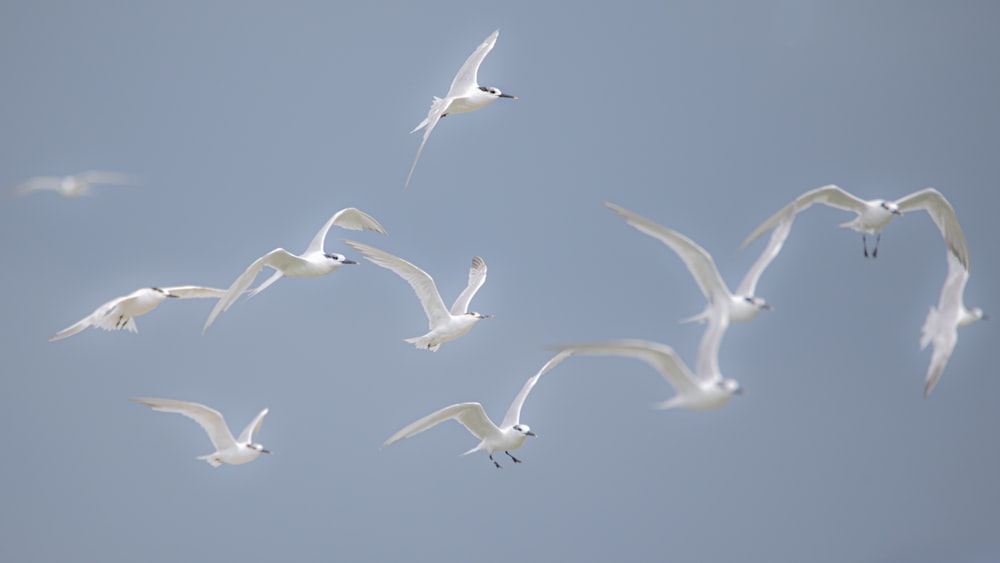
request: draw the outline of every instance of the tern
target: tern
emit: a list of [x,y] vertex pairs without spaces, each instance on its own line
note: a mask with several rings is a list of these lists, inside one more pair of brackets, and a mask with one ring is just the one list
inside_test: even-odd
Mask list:
[[948,274],[942,288],[937,308],[931,307],[923,325],[920,343],[921,350],[933,342],[933,351],[925,380],[924,397],[929,396],[942,374],[957,343],[957,329],[988,317],[981,308],[967,309],[963,302],[963,294],[969,275],[952,253],[947,251]]
[[441,344],[454,340],[464,335],[479,321],[493,316],[468,311],[469,303],[486,280],[487,266],[481,257],[474,257],[469,271],[468,284],[455,301],[450,310],[446,308],[431,276],[413,264],[386,252],[371,246],[348,240],[342,241],[364,255],[370,261],[397,274],[411,286],[419,299],[429,320],[429,332],[419,337],[403,339],[419,348],[436,351]]
[[404,188],[408,186],[418,160],[427,140],[440,118],[452,114],[469,112],[488,106],[499,98],[517,99],[517,96],[506,94],[494,87],[480,86],[478,82],[478,69],[495,44],[500,31],[496,30],[471,54],[455,76],[448,93],[444,98],[434,97],[427,117],[412,130],[411,134],[425,127],[424,135],[408,174]]
[[882,229],[896,216],[902,216],[905,212],[920,209],[926,210],[939,229],[948,247],[958,258],[963,267],[968,270],[970,263],[966,239],[953,208],[940,192],[931,187],[912,193],[894,201],[881,199],[863,200],[834,185],[827,185],[804,193],[764,222],[745,239],[741,246],[742,249],[762,234],[777,225],[786,213],[799,213],[815,203],[822,203],[832,207],[855,212],[857,216],[852,220],[839,225],[863,234],[864,257],[869,257],[866,235],[877,234],[876,243],[870,257],[876,258]]
[[218,315],[229,309],[242,293],[247,290],[260,271],[267,265],[277,271],[262,284],[249,292],[249,296],[254,296],[283,277],[305,278],[320,277],[331,273],[344,264],[358,264],[341,254],[324,252],[324,243],[327,233],[333,225],[352,230],[370,230],[386,235],[384,228],[371,216],[355,208],[345,208],[334,214],[317,233],[303,254],[295,255],[282,248],[277,248],[255,260],[233,283],[212,310],[203,328],[203,334],[207,331]]
[[734,394],[744,394],[743,389],[735,379],[722,378],[718,366],[718,352],[722,337],[729,323],[726,301],[710,307],[710,319],[700,345],[695,375],[671,348],[665,344],[635,339],[629,339],[598,343],[576,344],[558,346],[554,349],[572,354],[595,355],[612,355],[627,356],[643,360],[659,372],[662,377],[673,387],[676,393],[673,397],[654,406],[659,409],[680,408],[696,410],[706,410],[718,408],[728,403]]
[[243,430],[238,438],[234,439],[221,413],[209,407],[198,403],[158,398],[132,398],[131,401],[147,405],[158,411],[180,414],[194,420],[205,430],[216,449],[213,453],[196,457],[217,468],[223,463],[238,465],[253,461],[262,453],[272,453],[260,444],[253,442],[253,435],[259,432],[264,417],[270,409],[264,408]]
[[39,191],[54,191],[64,198],[77,198],[92,195],[92,187],[97,184],[127,186],[138,184],[138,179],[131,175],[115,172],[91,170],[74,175],[60,177],[48,176],[33,177],[11,190],[14,195],[22,195]]
[[527,425],[520,423],[520,413],[526,398],[541,376],[561,362],[569,354],[559,353],[547,362],[535,375],[528,379],[509,407],[499,427],[487,416],[481,404],[477,402],[458,403],[441,409],[414,422],[395,433],[384,442],[382,447],[388,446],[400,440],[414,436],[446,420],[454,419],[464,426],[468,431],[481,441],[478,445],[462,454],[466,455],[478,451],[486,451],[495,467],[499,469],[501,465],[492,457],[495,451],[504,451],[516,464],[522,461],[514,456],[509,451],[520,448],[529,436],[538,437]]
[[90,315],[52,336],[48,341],[56,341],[76,334],[91,326],[99,327],[105,330],[118,330],[125,329],[132,332],[138,332],[134,317],[150,312],[167,298],[199,298],[220,297],[225,294],[225,290],[198,286],[176,286],[160,288],[156,287],[138,289],[130,294],[113,299],[100,306]]
[[[683,235],[612,203],[606,202],[605,205],[622,217],[632,226],[644,233],[659,240],[673,250],[682,259],[704,295],[709,302],[728,302],[731,323],[753,320],[764,309],[769,310],[773,308],[762,298],[754,295],[758,281],[764,271],[780,251],[794,220],[794,213],[789,213],[775,228],[765,250],[748,271],[734,294],[730,292],[722,278],[710,254],[701,247]],[[684,320],[681,322],[704,322],[711,316],[707,307],[704,312]]]

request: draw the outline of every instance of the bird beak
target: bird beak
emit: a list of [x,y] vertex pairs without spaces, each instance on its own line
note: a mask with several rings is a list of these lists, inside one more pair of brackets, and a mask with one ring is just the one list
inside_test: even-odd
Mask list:
[[266,449],[261,449],[261,453],[264,453],[271,454],[272,452]]
[[166,293],[166,297],[169,298],[179,298],[179,295],[172,294],[170,293]]
[[488,318],[492,318],[495,316],[492,314],[486,315],[482,315],[481,313],[480,318],[483,319]]
[[506,93],[501,93],[499,97],[502,97],[514,99],[518,99],[517,96],[508,94]]
[[897,210],[893,210],[892,213],[899,216],[903,216],[903,214],[900,210],[896,209]]
[[765,304],[762,308],[769,311],[775,310],[773,306],[769,304]]
[[343,264],[358,264],[359,262],[351,260],[345,259],[343,262]]
[[526,436],[537,437],[537,435],[536,433],[532,431],[529,431],[525,433]]
[[746,391],[741,387],[734,391],[734,393],[742,396],[746,395]]

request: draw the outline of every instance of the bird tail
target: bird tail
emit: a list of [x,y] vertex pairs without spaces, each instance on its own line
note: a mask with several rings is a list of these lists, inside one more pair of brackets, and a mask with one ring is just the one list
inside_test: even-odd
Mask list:
[[[426,118],[421,122],[410,132],[411,134],[425,127],[429,122],[431,114],[435,113],[434,110],[435,107],[440,105],[440,102],[442,102],[442,98],[434,96],[432,101],[431,110]],[[437,112],[443,111],[443,107]]]
[[219,467],[222,463],[218,458],[214,452],[213,454],[209,454],[197,457],[196,459],[205,461],[214,467]]
[[431,344],[431,336],[428,334],[418,337],[404,339],[404,341],[415,345],[416,348],[423,349],[427,349],[431,351],[437,351],[440,345],[441,344]]
[[922,333],[920,341],[920,348],[924,350],[933,338],[936,331],[936,327],[938,323],[939,312],[936,308],[931,306],[922,328]]
[[690,317],[684,318],[678,322],[683,324],[687,323],[696,322],[700,324],[704,324],[708,320],[709,316],[707,311],[705,311]]

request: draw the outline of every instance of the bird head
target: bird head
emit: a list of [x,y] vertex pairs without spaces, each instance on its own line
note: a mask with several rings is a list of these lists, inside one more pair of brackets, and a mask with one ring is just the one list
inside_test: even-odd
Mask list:
[[490,314],[490,315],[481,314],[477,312],[468,312],[466,314],[478,319],[492,318],[494,315]]
[[513,429],[517,432],[526,436],[537,437],[537,434],[531,431],[528,425],[521,424],[513,425]]
[[773,306],[767,304],[764,299],[756,296],[745,296],[744,300],[753,306],[759,309],[768,310],[773,310]]
[[512,95],[503,93],[497,88],[493,87],[481,86],[478,88],[485,93],[497,97],[501,97],[513,99],[517,99],[517,96]]
[[344,255],[335,253],[325,253],[324,256],[340,264],[358,264],[358,262],[351,260],[347,259]]
[[169,292],[163,289],[155,287],[153,287],[149,289],[153,290],[151,291],[157,292],[161,294],[166,298],[177,298],[180,296],[172,294]]
[[717,382],[717,384],[721,389],[731,394],[740,395],[744,395],[745,391],[737,381],[733,379],[723,379]]
[[272,452],[266,449],[260,444],[248,444],[248,446],[247,447],[251,449],[256,450],[261,453],[264,453],[271,454]]
[[879,205],[884,209],[890,213],[896,215],[901,216],[903,215],[896,203],[890,201],[882,200]]

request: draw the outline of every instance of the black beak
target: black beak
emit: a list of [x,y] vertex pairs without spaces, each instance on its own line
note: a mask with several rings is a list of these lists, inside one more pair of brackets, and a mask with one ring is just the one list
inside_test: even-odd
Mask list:
[[346,259],[341,263],[346,264],[359,264],[357,263],[359,262],[347,259]]
[[266,449],[260,449],[261,453],[271,454],[272,452]]
[[517,99],[517,96],[508,94],[506,93],[501,93],[499,97],[503,97],[513,99]]
[[178,297],[180,296],[168,293],[167,292],[166,297],[171,298],[180,298]]
[[526,436],[537,437],[537,434],[532,431],[529,431],[525,433]]

